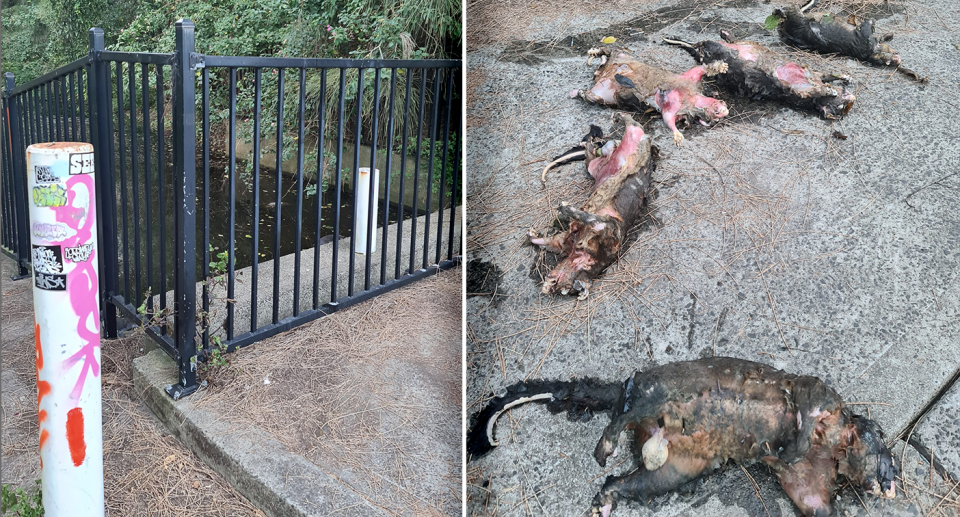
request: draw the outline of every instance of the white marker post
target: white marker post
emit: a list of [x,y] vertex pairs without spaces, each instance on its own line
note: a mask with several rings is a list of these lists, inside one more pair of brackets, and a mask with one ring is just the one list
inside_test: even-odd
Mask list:
[[[357,208],[356,212],[357,226],[357,232],[356,237],[353,241],[354,253],[365,254],[367,237],[369,197],[371,188],[375,188],[373,211],[374,224],[372,228],[376,229],[376,221],[378,220],[379,188],[379,169],[374,169],[374,173],[371,180],[370,168],[359,168],[359,184],[357,187]],[[373,237],[371,245],[370,253],[376,252],[377,246],[377,239]]]
[[93,146],[85,143],[56,142],[30,145],[27,150],[28,193],[31,228],[40,442],[41,476],[44,508],[46,517],[102,517],[104,513],[102,413],[100,374],[100,335],[97,244]]

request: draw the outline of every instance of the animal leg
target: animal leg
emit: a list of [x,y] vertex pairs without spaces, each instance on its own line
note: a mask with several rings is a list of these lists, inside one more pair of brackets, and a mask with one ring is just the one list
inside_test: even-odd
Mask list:
[[600,58],[600,65],[602,66],[606,63],[609,52],[606,48],[590,48],[587,53],[589,57],[588,62],[588,66],[592,66],[592,61],[596,58]]
[[831,498],[836,486],[837,464],[829,458],[821,457],[814,453],[800,461],[793,464],[787,464],[775,458],[765,460],[773,469],[783,489],[806,517],[827,517],[832,515],[832,503]]
[[684,138],[676,126],[676,118],[682,106],[680,99],[680,92],[673,90],[666,91],[658,90],[655,97],[656,102],[661,111],[663,120],[673,133],[673,139],[678,148],[682,143]]
[[558,208],[559,218],[566,221],[576,221],[598,232],[604,230],[605,224],[598,216],[575,208],[563,201]]
[[682,78],[690,80],[694,82],[700,82],[705,77],[712,77],[719,74],[728,72],[728,63],[721,61],[716,61],[711,63],[697,66],[681,74]]
[[551,236],[547,236],[543,235],[544,232],[534,230],[532,227],[527,232],[530,243],[557,254],[561,253],[564,243],[569,235],[569,231],[565,231],[557,233]]
[[629,500],[644,501],[652,497],[672,491],[701,476],[708,465],[707,461],[697,458],[680,457],[680,458],[671,457],[663,466],[653,472],[642,467],[624,476],[611,476],[607,478],[601,490],[594,498],[590,515],[608,517],[620,500]]
[[845,85],[849,84],[851,77],[844,74],[834,74],[824,74],[821,78],[822,82],[827,83],[837,82],[841,82]]

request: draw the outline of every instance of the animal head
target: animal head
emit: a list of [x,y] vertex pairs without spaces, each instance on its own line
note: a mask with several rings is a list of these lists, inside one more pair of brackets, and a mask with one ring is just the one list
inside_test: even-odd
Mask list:
[[888,45],[884,43],[879,43],[875,49],[874,53],[871,57],[871,61],[889,66],[892,65],[899,66],[901,63],[901,59],[898,53],[895,51]]
[[721,100],[709,97],[702,96],[698,96],[696,101],[695,106],[700,109],[698,116],[704,125],[709,125],[728,115],[729,111],[725,102]]
[[858,485],[866,492],[885,498],[894,498],[896,493],[895,486],[895,478],[898,472],[890,452],[883,440],[883,433],[879,427],[874,421],[854,414],[845,432],[847,445],[845,452],[845,460],[840,462],[840,473]]
[[822,97],[820,104],[820,108],[825,118],[835,120],[841,118],[850,111],[856,98],[854,94],[848,91],[844,88],[835,96]]

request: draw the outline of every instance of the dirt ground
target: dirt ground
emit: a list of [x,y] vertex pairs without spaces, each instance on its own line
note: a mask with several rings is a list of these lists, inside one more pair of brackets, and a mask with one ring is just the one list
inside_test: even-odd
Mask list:
[[[131,360],[144,352],[142,335],[102,342],[102,380],[105,495],[106,515],[117,517],[137,516],[168,517],[262,516],[263,514],[171,435],[137,397],[133,389]],[[2,336],[2,483],[32,489],[40,475],[36,375],[33,326],[32,286],[29,279],[10,283],[9,276],[15,271],[12,261],[5,257],[0,260],[2,276]]]
[[457,515],[461,514],[462,312],[462,268],[457,267],[336,313],[228,356],[229,364],[204,376],[209,386],[197,393],[197,408],[210,411],[239,426],[255,426],[270,433],[290,451],[317,463],[335,461],[341,470],[349,470],[360,483],[350,487],[389,515]]

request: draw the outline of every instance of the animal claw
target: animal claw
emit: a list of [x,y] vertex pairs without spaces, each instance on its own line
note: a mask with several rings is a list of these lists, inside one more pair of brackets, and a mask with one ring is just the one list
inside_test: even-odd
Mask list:
[[683,134],[678,131],[674,131],[673,134],[673,138],[676,145],[679,148],[684,140]]

